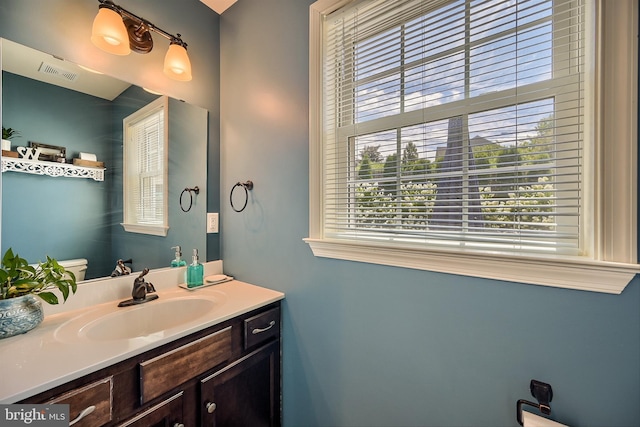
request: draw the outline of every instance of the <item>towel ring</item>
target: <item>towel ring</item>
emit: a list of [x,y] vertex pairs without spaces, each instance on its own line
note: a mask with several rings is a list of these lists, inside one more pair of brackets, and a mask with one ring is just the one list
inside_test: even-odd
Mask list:
[[[194,192],[197,196],[199,193],[199,188],[200,187],[196,186],[193,188],[185,188],[181,193],[179,203],[180,203],[180,207],[183,212],[189,212],[193,204],[193,194]],[[189,195],[189,204],[187,208],[185,209],[183,205],[183,196],[187,191]]]
[[[246,208],[248,201],[248,191],[253,189],[253,182],[249,180],[243,183],[241,182],[237,182],[233,187],[230,193],[230,202],[232,209],[236,212],[241,212]],[[236,187],[243,187],[245,191],[245,200],[243,205],[241,209],[236,209],[233,202],[233,194]]]

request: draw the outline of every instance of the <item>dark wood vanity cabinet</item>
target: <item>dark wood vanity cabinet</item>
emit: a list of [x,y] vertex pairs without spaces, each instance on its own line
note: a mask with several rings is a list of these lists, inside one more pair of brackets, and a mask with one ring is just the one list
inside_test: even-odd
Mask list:
[[224,427],[228,426],[277,427],[281,425],[281,379],[280,302],[276,302],[159,347],[25,400],[20,403],[65,403],[70,405],[70,420],[76,419],[82,411],[91,406],[96,408],[76,423],[74,427],[123,426],[166,426],[170,427],[209,426]]

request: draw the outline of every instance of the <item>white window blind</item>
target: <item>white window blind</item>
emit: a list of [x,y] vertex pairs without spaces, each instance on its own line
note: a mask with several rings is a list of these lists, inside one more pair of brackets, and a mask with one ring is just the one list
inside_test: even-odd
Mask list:
[[515,253],[579,255],[584,251],[583,155],[587,141],[584,129],[585,20],[583,2],[551,0],[506,1],[379,0],[355,2],[325,17],[323,24],[322,168],[323,172],[322,219],[324,237],[392,245]]
[[160,98],[139,111],[124,119],[124,133],[125,137],[124,152],[124,220],[123,225],[126,230],[141,233],[157,235],[166,235],[168,227],[167,220],[167,155],[166,151],[167,141],[165,122],[166,98]]

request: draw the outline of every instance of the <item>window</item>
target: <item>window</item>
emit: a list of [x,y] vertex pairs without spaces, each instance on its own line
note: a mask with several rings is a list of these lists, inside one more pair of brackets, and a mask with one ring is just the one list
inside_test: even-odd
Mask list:
[[167,97],[162,97],[123,119],[124,131],[124,178],[123,182],[124,206],[124,220],[122,224],[126,231],[153,235],[166,236],[168,228],[167,193],[167,152],[168,140],[165,116],[167,108]]
[[[625,34],[594,34],[603,5],[580,0],[481,1],[477,0],[335,1],[321,0],[311,8],[311,194],[309,243],[315,255],[515,281],[617,293],[621,291],[638,270],[635,246],[636,225],[635,152],[636,139],[635,92],[628,93],[610,109],[633,107],[607,127],[605,117],[612,112],[594,107],[608,96],[603,86],[617,84],[602,67],[598,76],[592,72],[598,64],[622,64],[624,81],[636,88],[637,45],[625,41],[628,57],[603,61],[599,43],[611,43]],[[625,16],[631,41],[638,21]],[[624,211],[615,213],[605,202],[613,202]],[[621,152],[628,156],[615,166],[612,162]],[[614,193],[605,195],[602,189],[616,184]],[[607,137],[608,131],[627,132]],[[621,224],[611,220],[624,217]]]

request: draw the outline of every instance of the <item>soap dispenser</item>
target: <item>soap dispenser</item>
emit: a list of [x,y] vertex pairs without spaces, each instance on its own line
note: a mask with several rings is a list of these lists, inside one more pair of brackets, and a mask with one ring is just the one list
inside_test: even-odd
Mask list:
[[178,267],[187,266],[186,261],[182,259],[181,245],[180,247],[179,245],[171,248],[171,249],[175,249],[175,259],[172,260],[170,266],[173,267]]
[[187,268],[187,285],[189,288],[203,285],[204,269],[203,264],[199,263],[198,250],[193,248],[193,253],[192,262]]

